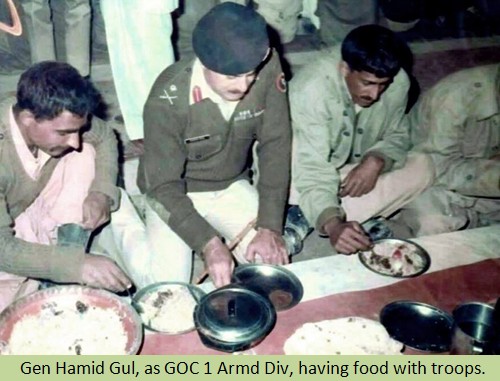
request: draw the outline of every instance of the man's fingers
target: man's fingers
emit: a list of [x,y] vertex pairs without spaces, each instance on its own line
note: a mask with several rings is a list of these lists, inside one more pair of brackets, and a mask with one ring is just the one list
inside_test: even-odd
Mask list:
[[218,288],[222,287],[230,283],[231,280],[232,268],[229,268],[229,271],[225,270],[221,271],[214,271],[210,273],[213,282],[215,287]]
[[371,245],[371,241],[365,234],[362,229],[357,223],[353,223],[353,225],[349,228],[344,230],[344,231],[339,238],[335,247],[339,251],[346,253],[354,253],[360,250],[367,250]]

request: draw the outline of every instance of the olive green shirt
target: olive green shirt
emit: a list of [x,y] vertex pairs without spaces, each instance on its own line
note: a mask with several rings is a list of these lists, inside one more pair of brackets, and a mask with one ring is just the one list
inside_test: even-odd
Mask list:
[[500,197],[500,158],[490,159],[500,154],[500,63],[460,71],[449,75],[427,91],[412,112],[411,118],[412,134],[412,142],[415,150],[430,154],[436,169],[436,184],[466,196],[491,197]]
[[299,204],[309,223],[321,231],[325,223],[335,217],[345,218],[338,193],[341,180],[339,170],[346,164],[359,163],[367,153],[375,153],[385,158],[385,171],[404,166],[409,145],[409,137],[408,124],[405,112],[409,87],[409,78],[401,69],[379,100],[370,107],[361,109],[357,114],[339,67],[341,60],[340,49],[337,47],[322,53],[318,59],[302,68],[290,82],[290,102],[294,140],[293,169],[292,173],[294,184],[299,194]]

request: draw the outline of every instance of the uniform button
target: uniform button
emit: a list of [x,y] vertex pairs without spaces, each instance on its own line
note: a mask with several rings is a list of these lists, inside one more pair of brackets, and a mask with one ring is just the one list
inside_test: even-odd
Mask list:
[[0,139],[3,139],[4,138],[4,134],[2,133],[0,133]]
[[350,136],[351,135],[349,131],[344,131],[343,134],[345,136]]
[[[496,147],[495,145],[492,149],[495,151],[497,151],[499,148],[498,144]],[[1,135],[0,133],[1,137],[3,137],[2,133]]]
[[361,154],[357,153],[353,155],[355,156],[354,157],[358,158],[361,157]]
[[470,180],[469,181],[473,179],[474,177],[474,176],[470,174],[471,175],[467,175],[466,178],[466,180]]
[[346,110],[343,111],[343,116],[348,116],[348,114]]
[[478,88],[482,87],[482,86],[481,82],[475,82],[474,85],[477,89]]
[[358,134],[363,134],[364,130],[362,128],[358,128],[357,130]]
[[202,157],[202,155],[200,154],[196,154],[195,157],[197,159],[201,159]]

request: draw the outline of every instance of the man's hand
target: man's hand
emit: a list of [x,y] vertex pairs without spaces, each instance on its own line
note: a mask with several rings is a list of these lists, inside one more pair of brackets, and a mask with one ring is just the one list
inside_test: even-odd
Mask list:
[[289,263],[289,257],[283,237],[278,233],[269,229],[259,228],[257,233],[248,246],[245,257],[250,262],[255,262],[256,256],[261,256],[263,263],[277,265],[281,265]]
[[94,287],[103,288],[115,292],[121,292],[131,287],[132,283],[125,273],[121,270],[115,262],[109,258],[100,255],[86,254],[83,265],[81,280],[82,284]]
[[216,288],[224,286],[230,283],[232,274],[234,267],[234,263],[232,255],[228,248],[217,235],[208,242],[203,250],[203,256],[206,268]]
[[86,229],[93,230],[97,228],[107,222],[110,218],[110,200],[108,196],[102,193],[98,192],[89,192],[83,204],[83,217],[82,226]]
[[351,170],[342,182],[339,194],[340,197],[350,196],[351,197],[359,197],[370,192],[375,186],[379,176],[384,167],[385,161],[382,157],[368,154],[363,159],[361,163]]
[[372,245],[371,241],[364,231],[359,223],[355,221],[349,221],[345,222],[338,219],[334,219],[325,224],[324,229],[328,235],[331,244],[339,254],[352,254],[362,250],[368,250]]

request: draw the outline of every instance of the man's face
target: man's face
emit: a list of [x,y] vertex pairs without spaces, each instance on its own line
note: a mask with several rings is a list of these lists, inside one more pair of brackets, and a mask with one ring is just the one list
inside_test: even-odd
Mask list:
[[51,156],[56,157],[60,157],[70,151],[79,149],[81,142],[81,130],[87,125],[87,116],[82,117],[65,110],[60,115],[53,119],[49,120],[38,120],[32,119],[30,127],[28,130],[28,146],[34,146]]
[[237,101],[243,98],[254,82],[256,77],[256,72],[252,71],[247,73],[235,76],[223,75],[210,70],[206,68],[203,70],[206,81],[213,91],[226,101]]
[[362,107],[369,107],[379,100],[380,96],[388,87],[392,81],[392,77],[380,78],[366,71],[361,71],[351,70],[344,61],[341,65],[341,72],[344,77],[350,94],[354,103]]

